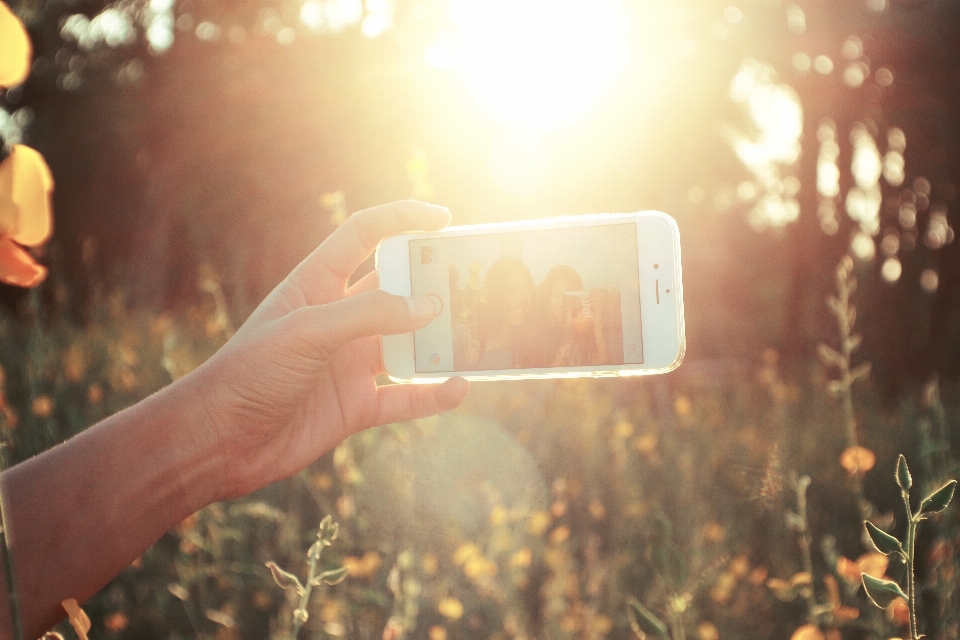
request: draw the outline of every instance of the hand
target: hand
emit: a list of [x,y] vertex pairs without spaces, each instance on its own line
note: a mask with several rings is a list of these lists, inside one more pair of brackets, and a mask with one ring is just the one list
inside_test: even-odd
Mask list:
[[590,299],[591,309],[592,307],[594,341],[596,349],[596,357],[597,361],[593,364],[605,364],[609,362],[609,355],[607,350],[605,336],[603,331],[604,313],[604,293],[602,289],[596,289],[591,292]]
[[432,415],[456,407],[470,388],[465,380],[456,377],[440,385],[392,385],[377,387],[376,377],[383,373],[379,335],[404,333],[427,325],[438,313],[428,297],[404,298],[380,291],[375,270],[347,289],[347,279],[384,237],[406,231],[443,229],[451,217],[446,208],[413,201],[402,201],[361,211],[348,218],[267,297],[235,335],[216,355],[189,376],[207,418],[199,444],[219,458],[221,499],[241,496],[269,483],[298,472],[352,434],[372,426]]
[[604,297],[602,289],[595,289],[590,292],[590,303],[592,319],[592,327],[595,332],[602,332],[604,307],[603,300]]

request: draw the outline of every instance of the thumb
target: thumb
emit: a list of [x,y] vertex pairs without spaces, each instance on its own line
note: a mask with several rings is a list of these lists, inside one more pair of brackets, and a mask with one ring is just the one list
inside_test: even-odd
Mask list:
[[432,296],[420,296],[402,297],[376,289],[323,305],[303,307],[285,316],[280,322],[285,325],[284,332],[298,340],[301,344],[306,343],[309,353],[303,354],[321,360],[327,360],[342,346],[359,338],[376,335],[390,335],[408,332],[425,326],[437,316],[440,310],[439,300]]

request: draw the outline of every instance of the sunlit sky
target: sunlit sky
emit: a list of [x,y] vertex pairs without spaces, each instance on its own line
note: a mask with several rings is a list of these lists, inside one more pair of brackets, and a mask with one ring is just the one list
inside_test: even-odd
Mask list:
[[[660,2],[630,3],[625,0],[452,0],[434,5],[433,28],[419,33],[423,68],[454,73],[480,111],[494,124],[489,149],[490,174],[506,190],[533,189],[548,175],[560,133],[598,116],[605,99],[618,87],[655,98],[681,62],[702,55],[706,38],[718,42],[728,40],[750,16],[735,5],[720,8],[707,33],[694,34],[689,27],[696,3]],[[730,194],[712,194],[713,200],[738,200],[748,206],[748,220],[757,229],[784,227],[800,216],[799,191],[815,187],[820,202],[816,213],[825,234],[837,234],[844,213],[860,227],[851,240],[852,253],[868,261],[881,250],[886,260],[882,274],[891,282],[899,277],[898,251],[880,230],[881,179],[894,188],[904,184],[906,134],[895,126],[883,131],[860,122],[843,132],[831,121],[807,122],[799,96],[784,73],[828,77],[853,90],[872,82],[877,89],[894,83],[892,70],[872,64],[859,37],[849,34],[837,49],[809,49],[808,17],[800,5],[781,6],[786,31],[796,37],[784,69],[745,54],[727,86],[727,98],[741,109],[747,126],[718,125],[751,178],[738,184]],[[84,52],[132,45],[141,29],[152,54],[160,55],[185,36],[208,42],[224,41],[238,45],[254,34],[271,37],[284,46],[306,36],[336,34],[355,27],[367,39],[381,38],[399,26],[396,0],[299,0],[293,13],[262,7],[250,23],[217,24],[173,0],[150,0],[141,6],[117,2],[92,17],[77,12],[61,22],[61,36]],[[816,184],[802,185],[796,172],[804,128],[816,130],[818,142]],[[953,231],[940,216],[932,215],[922,241],[939,248],[952,239]],[[0,129],[8,140],[18,140],[23,124],[18,114],[0,113]],[[908,199],[900,204],[899,223],[906,230],[916,223],[916,205]],[[132,82],[143,73],[143,63],[135,59],[116,76]],[[73,67],[58,80],[61,88],[73,91],[83,82]],[[869,0],[865,7],[873,13],[887,10],[885,0]],[[853,149],[849,166],[838,165],[843,144]],[[850,173],[855,183],[841,193],[841,174]]]
[[540,129],[549,128],[581,115],[597,102],[622,69],[626,52],[623,29],[626,18],[616,0],[595,0],[588,2],[569,0],[518,2],[507,0],[480,2],[473,0],[451,0],[450,13],[454,27],[451,60],[462,74],[479,102],[512,127]]

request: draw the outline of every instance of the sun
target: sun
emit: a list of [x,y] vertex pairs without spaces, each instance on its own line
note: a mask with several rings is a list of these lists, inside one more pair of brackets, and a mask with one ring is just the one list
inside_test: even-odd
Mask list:
[[581,117],[602,98],[622,69],[625,57],[624,12],[616,0],[484,0],[450,0],[450,14],[454,29],[452,61],[479,103],[507,125],[524,130],[547,130]]

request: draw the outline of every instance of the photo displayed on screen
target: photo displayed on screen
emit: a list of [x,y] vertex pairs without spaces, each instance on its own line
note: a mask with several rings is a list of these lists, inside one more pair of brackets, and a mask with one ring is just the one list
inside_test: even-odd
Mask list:
[[416,372],[452,372],[595,366],[643,363],[636,225],[630,223],[416,240],[410,241],[411,287],[413,295],[433,295],[441,301],[441,312],[432,323],[414,333]]

